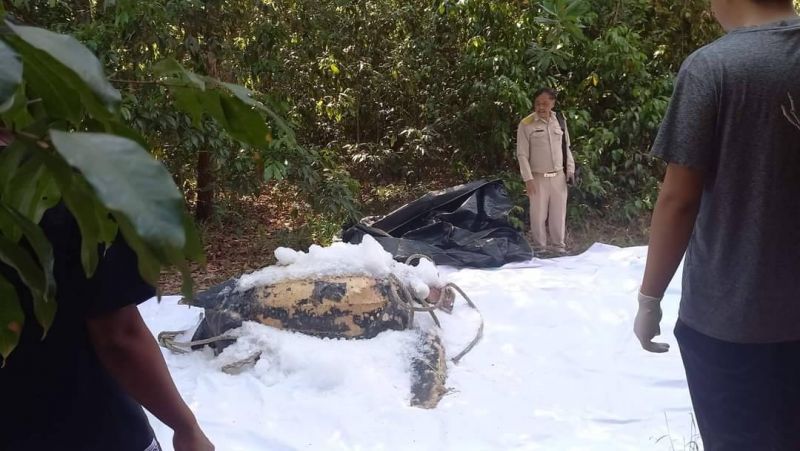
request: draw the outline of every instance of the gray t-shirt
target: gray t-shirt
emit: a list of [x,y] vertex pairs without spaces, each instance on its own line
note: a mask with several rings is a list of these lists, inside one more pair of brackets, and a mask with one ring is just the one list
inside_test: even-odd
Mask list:
[[743,343],[768,343],[800,340],[800,130],[790,122],[782,108],[791,109],[790,94],[800,118],[800,20],[792,19],[764,26],[735,30],[687,58],[680,70],[671,102],[653,148],[653,153],[668,162],[700,169],[706,174],[700,209],[685,259],[680,317],[685,324],[704,334],[725,341]]

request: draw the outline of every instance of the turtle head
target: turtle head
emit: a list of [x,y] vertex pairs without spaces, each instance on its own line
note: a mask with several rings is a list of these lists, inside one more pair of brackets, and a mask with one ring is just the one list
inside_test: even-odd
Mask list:
[[225,303],[231,294],[235,292],[238,283],[238,279],[234,278],[212,287],[204,291],[197,293],[194,298],[182,298],[179,304],[212,309],[218,308]]

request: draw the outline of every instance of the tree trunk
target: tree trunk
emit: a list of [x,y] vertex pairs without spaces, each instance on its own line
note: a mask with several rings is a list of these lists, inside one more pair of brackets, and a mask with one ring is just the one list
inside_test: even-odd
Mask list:
[[[213,210],[214,192],[215,190],[211,151],[207,150],[202,150],[198,153],[197,172],[197,198],[195,214],[195,219],[199,222],[204,222],[211,218]],[[218,78],[218,74],[217,59],[215,55],[213,45],[207,43],[202,58],[206,73],[213,78]],[[205,2],[207,17],[217,17],[214,7],[216,2],[210,1]],[[210,22],[207,22],[204,27],[204,36],[207,41],[213,35],[213,29]]]
[[214,188],[214,181],[211,154],[208,150],[202,150],[198,153],[197,170],[197,191],[195,215],[195,219],[199,222],[204,222],[211,217],[213,210]]

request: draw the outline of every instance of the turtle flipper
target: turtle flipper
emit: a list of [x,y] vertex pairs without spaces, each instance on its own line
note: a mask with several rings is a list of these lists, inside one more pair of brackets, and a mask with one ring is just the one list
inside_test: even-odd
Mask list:
[[420,352],[412,358],[411,367],[412,377],[411,396],[411,406],[427,409],[434,409],[446,393],[447,362],[444,347],[438,334],[432,331],[422,333],[418,346]]

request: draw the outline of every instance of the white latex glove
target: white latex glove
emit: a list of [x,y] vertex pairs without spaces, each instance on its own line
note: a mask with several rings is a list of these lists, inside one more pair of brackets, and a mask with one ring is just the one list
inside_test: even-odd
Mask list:
[[662,317],[662,311],[660,306],[661,298],[657,298],[645,295],[640,292],[638,295],[638,300],[639,308],[634,323],[634,332],[644,349],[650,352],[659,353],[663,353],[669,351],[669,344],[665,343],[658,343],[651,341],[654,337],[660,335],[660,321]]

